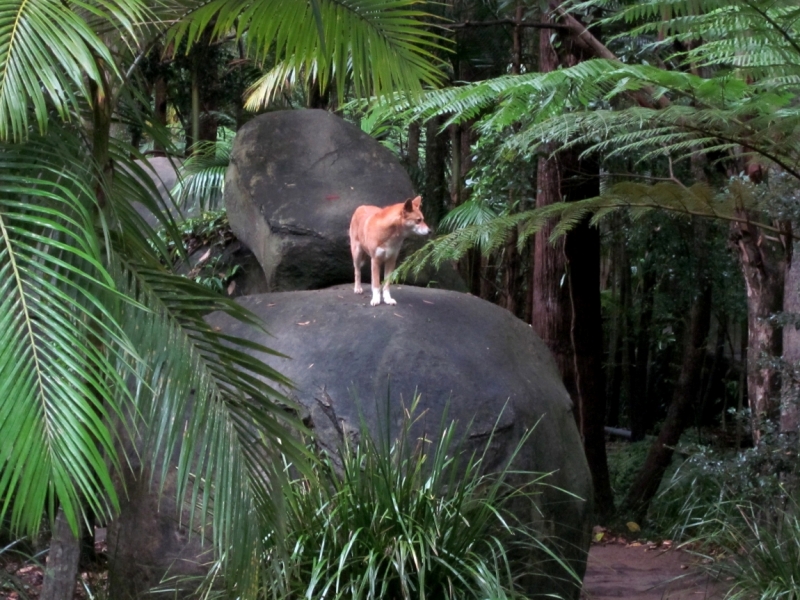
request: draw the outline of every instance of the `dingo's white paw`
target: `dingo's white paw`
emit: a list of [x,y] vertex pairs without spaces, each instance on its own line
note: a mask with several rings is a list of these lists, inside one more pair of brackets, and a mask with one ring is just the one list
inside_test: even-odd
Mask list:
[[388,305],[395,305],[398,303],[388,294],[384,294],[383,299],[384,303]]
[[355,287],[354,285],[354,293],[357,294],[361,294],[363,291],[362,287],[360,285],[356,285]]

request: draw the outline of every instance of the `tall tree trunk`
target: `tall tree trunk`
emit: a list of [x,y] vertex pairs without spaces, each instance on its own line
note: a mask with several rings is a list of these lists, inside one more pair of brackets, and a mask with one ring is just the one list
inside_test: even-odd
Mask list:
[[502,280],[499,301],[499,305],[519,317],[522,317],[522,307],[519,301],[520,295],[519,291],[521,286],[520,276],[521,266],[521,256],[517,249],[517,232],[513,231],[502,253]]
[[419,152],[421,133],[420,121],[413,121],[408,128],[408,133],[407,162],[409,167],[416,169],[419,165]]
[[[532,325],[553,353],[567,389],[572,397],[588,463],[592,474],[596,513],[606,516],[613,512],[613,499],[608,474],[604,427],[605,411],[605,387],[602,360],[603,353],[600,302],[600,253],[599,232],[584,222],[554,246],[548,240],[552,226],[545,227],[536,235],[534,243],[534,260]],[[575,200],[596,196],[599,192],[599,173],[597,165],[578,160],[576,149],[539,159],[536,206],[541,207],[565,200]],[[565,57],[559,57],[552,43],[550,31],[543,29],[540,34],[540,72],[551,72],[563,64],[574,64],[580,58],[567,47]]]
[[[518,317],[522,317],[524,309],[521,302],[520,290],[522,285],[521,270],[521,256],[517,249],[518,235],[516,228],[511,234],[508,241],[500,255],[502,278],[498,301],[499,305]],[[518,2],[515,11],[515,26],[512,32],[511,74],[519,75],[521,71],[522,53],[522,29],[519,25],[523,18],[523,5]],[[513,188],[509,193],[508,200],[509,208],[513,207],[517,199]],[[523,208],[518,206],[517,211]]]
[[[800,320],[796,325],[788,324],[783,328],[783,357],[785,366],[782,384],[781,405],[781,420],[780,427],[782,432],[797,434],[800,427]],[[800,319],[800,262],[793,255],[792,260],[788,263],[785,280],[784,305],[784,311],[794,319]]]
[[[59,508],[54,522],[49,554],[45,568],[41,600],[72,600],[75,588],[81,544],[79,519],[77,532],[72,531],[65,517],[63,509]],[[96,167],[94,189],[97,199],[98,210],[103,210],[108,202],[105,191],[111,183],[110,179],[113,175],[113,167],[110,155],[110,133],[112,112],[110,87],[105,72],[105,65],[98,58],[97,63],[100,72],[103,76],[99,82],[90,82],[92,97],[92,154]]]
[[690,421],[691,408],[696,402],[700,391],[703,360],[706,351],[711,313],[711,282],[706,261],[708,252],[705,241],[707,234],[707,223],[696,217],[694,221],[695,255],[698,259],[697,278],[699,285],[698,294],[693,302],[687,331],[684,337],[684,350],[681,370],[667,415],[657,439],[651,447],[643,467],[631,487],[623,504],[624,510],[632,511],[639,520],[645,515],[650,502],[655,495],[673,454],[673,450]]
[[[618,427],[620,423],[620,398],[622,390],[622,364],[624,336],[624,327],[626,311],[626,290],[623,284],[625,270],[629,270],[625,248],[625,239],[616,239],[612,247],[610,263],[612,303],[613,309],[609,328],[610,332],[608,348],[606,386],[607,410],[607,417],[606,421],[609,426]],[[621,220],[617,214],[612,216],[612,228],[616,229],[621,226]]]
[[[154,113],[155,119],[162,127],[166,127],[167,123],[167,109],[168,105],[167,86],[165,75],[161,72],[157,77],[154,83]],[[160,140],[156,140],[154,146],[154,154],[160,156],[166,156],[166,149]]]
[[738,248],[747,291],[748,320],[747,389],[752,418],[751,423],[753,438],[756,443],[761,439],[765,418],[777,422],[780,415],[780,373],[771,362],[781,356],[783,339],[781,329],[772,318],[783,310],[783,299],[786,265],[790,254],[781,244],[767,238],[764,232],[751,222],[732,224],[732,236]]
[[448,202],[449,196],[446,177],[446,168],[448,149],[448,132],[441,133],[442,117],[434,117],[426,123],[425,148],[425,167],[423,196],[424,200],[423,205],[426,221],[431,228],[435,229],[445,212]]
[[654,290],[656,282],[655,271],[646,264],[642,266],[643,271],[641,305],[636,343],[635,360],[631,373],[631,394],[629,398],[631,429],[631,441],[638,441],[644,439],[646,431],[652,424],[654,413],[647,396],[647,381],[650,352],[650,329],[653,313]]

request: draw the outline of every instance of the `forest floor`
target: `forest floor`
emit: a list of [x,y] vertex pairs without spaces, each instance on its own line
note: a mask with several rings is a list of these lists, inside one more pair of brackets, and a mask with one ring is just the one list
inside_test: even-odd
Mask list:
[[659,544],[643,542],[628,542],[617,538],[609,542],[591,544],[582,595],[582,600],[609,600],[623,598],[633,600],[722,600],[731,583],[716,579],[704,566],[700,558],[687,551],[674,548],[667,542]]
[[[621,538],[610,537],[609,541],[591,544],[582,596],[582,600],[614,600],[622,598],[632,600],[722,600],[728,587],[725,582],[718,581],[704,568],[701,560],[689,552],[673,548],[670,543],[628,542]],[[13,578],[22,593],[14,591],[3,585],[3,576],[0,572],[0,600],[36,600],[41,590],[42,572],[40,567],[13,560],[0,560],[0,568]],[[88,596],[82,583],[86,583],[90,589],[100,589],[105,586],[106,570],[102,567],[98,569],[81,570],[81,581],[76,587],[75,599],[86,600]]]

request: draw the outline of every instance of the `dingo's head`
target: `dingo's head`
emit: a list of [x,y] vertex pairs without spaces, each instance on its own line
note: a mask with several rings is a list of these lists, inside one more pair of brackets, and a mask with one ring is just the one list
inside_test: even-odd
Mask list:
[[406,200],[403,206],[403,222],[406,229],[418,235],[426,235],[430,233],[430,229],[426,224],[421,209],[421,195],[414,198]]

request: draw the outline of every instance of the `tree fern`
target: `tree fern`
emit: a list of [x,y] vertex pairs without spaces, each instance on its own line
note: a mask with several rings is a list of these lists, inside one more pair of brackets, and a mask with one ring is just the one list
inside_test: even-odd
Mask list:
[[[437,265],[462,258],[470,248],[480,248],[485,256],[500,248],[509,240],[511,230],[518,231],[517,245],[520,251],[531,236],[539,232],[551,220],[557,221],[549,240],[553,243],[589,216],[593,226],[614,210],[628,210],[635,219],[653,210],[666,210],[672,213],[718,219],[734,222],[752,222],[746,212],[763,209],[763,200],[751,191],[748,182],[736,181],[723,193],[715,193],[707,184],[699,183],[687,187],[679,182],[661,182],[654,185],[624,181],[610,186],[601,196],[584,200],[556,203],[543,207],[469,224],[428,242],[404,262],[396,271],[398,279],[419,273],[427,263]],[[759,227],[775,233],[784,233],[770,223],[756,222]]]

